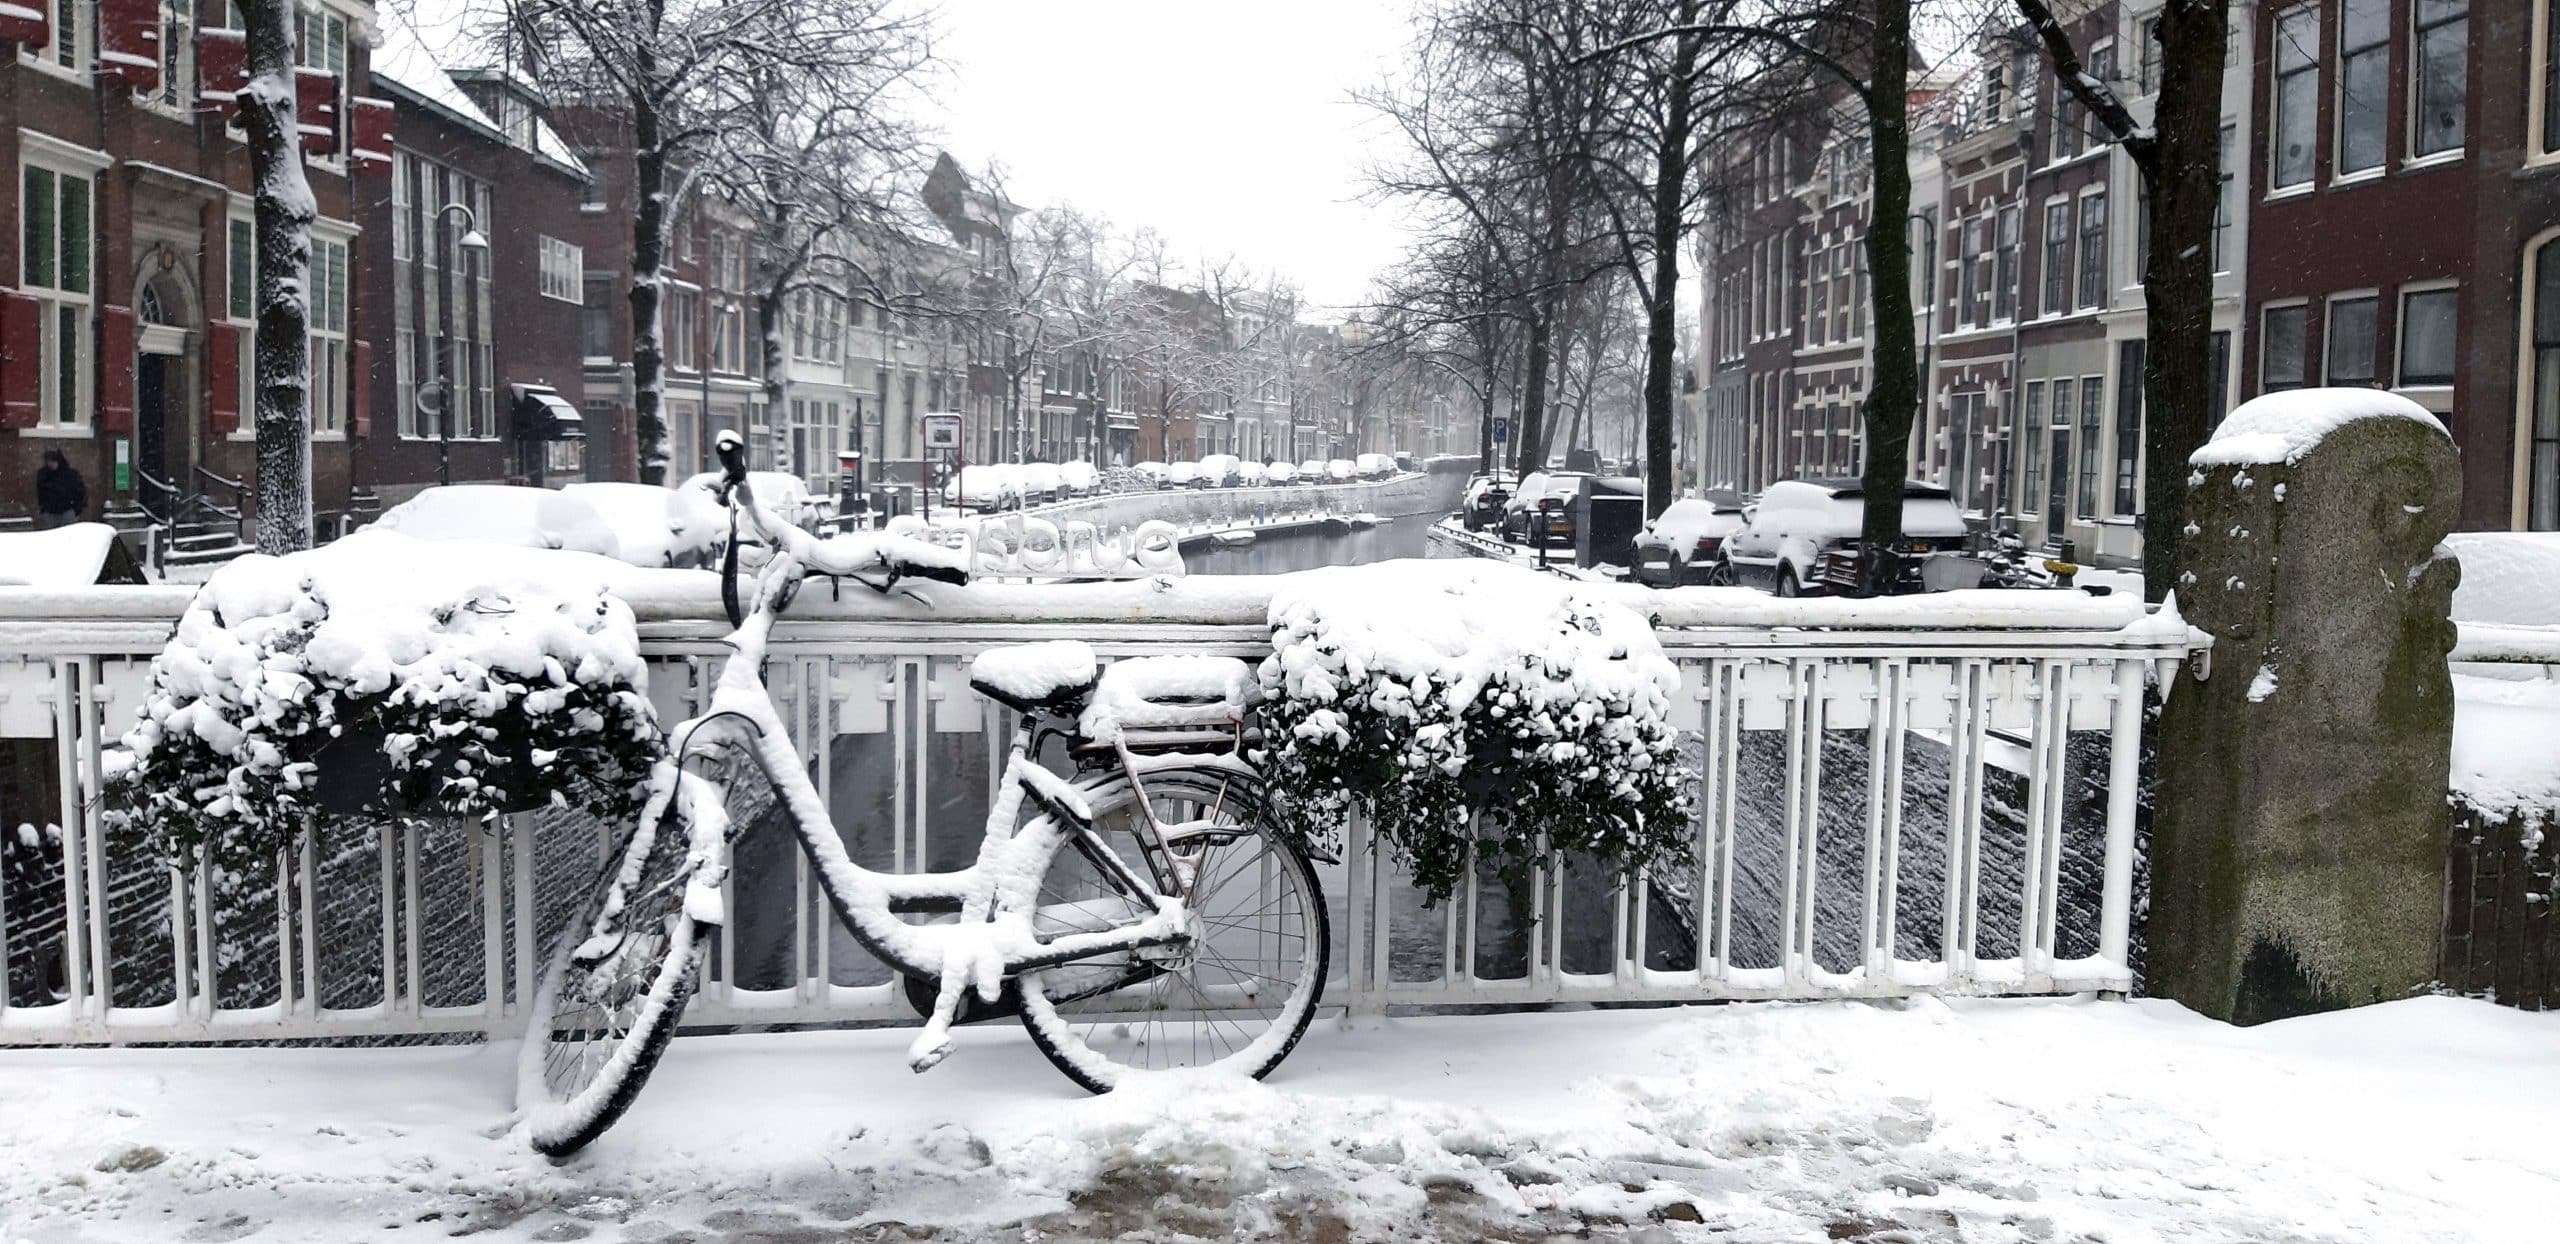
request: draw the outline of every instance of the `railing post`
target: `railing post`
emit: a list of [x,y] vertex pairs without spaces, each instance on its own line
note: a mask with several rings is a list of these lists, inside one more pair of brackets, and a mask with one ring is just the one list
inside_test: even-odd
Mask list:
[[2103,869],[2100,956],[2109,971],[2122,977],[2122,989],[2131,989],[2129,926],[2143,708],[2143,661],[2120,657],[2115,662],[2110,737],[2109,789]]

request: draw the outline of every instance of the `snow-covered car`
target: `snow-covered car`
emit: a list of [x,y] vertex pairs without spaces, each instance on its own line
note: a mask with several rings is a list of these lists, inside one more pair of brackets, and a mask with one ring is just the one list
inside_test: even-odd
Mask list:
[[1364,453],[1357,456],[1354,463],[1357,476],[1366,479],[1381,479],[1389,477],[1396,473],[1397,467],[1393,457],[1378,453]]
[[1072,460],[1058,465],[1062,486],[1069,495],[1087,495],[1097,490],[1100,483],[1100,473],[1092,463],[1081,460]]
[[1519,482],[1507,471],[1472,474],[1463,493],[1459,515],[1466,530],[1477,531],[1502,524],[1506,504]]
[[[1724,540],[1722,551],[1735,583],[1766,588],[1783,597],[1818,593],[1826,587],[1825,559],[1836,553],[1854,553],[1863,520],[1864,498],[1862,483],[1853,479],[1781,480],[1763,492],[1742,529]],[[1902,531],[1907,555],[1960,550],[1967,532],[1963,517],[1946,489],[1917,482],[1905,484]],[[1908,570],[1916,579],[1920,558],[1914,557]]]
[[[814,530],[827,506],[812,496],[805,482],[797,476],[785,472],[749,471],[746,478],[757,499],[774,513],[801,527]],[[722,508],[717,494],[722,472],[701,472],[687,479],[680,490],[696,495],[702,503],[716,509]]]
[[1324,464],[1325,477],[1334,482],[1344,482],[1357,478],[1359,472],[1355,460],[1337,458],[1330,460]]
[[563,487],[562,494],[591,506],[615,534],[622,560],[644,567],[689,568],[715,566],[727,533],[726,516],[712,496],[702,490],[625,482],[579,482]]
[[1189,488],[1202,486],[1200,466],[1197,462],[1183,461],[1169,464],[1164,479],[1165,485],[1170,488]]
[[1662,587],[1721,582],[1725,571],[1720,552],[1725,541],[1743,528],[1746,520],[1739,496],[1718,492],[1707,497],[1677,499],[1641,528],[1633,540],[1634,554],[1631,575],[1636,581]]
[[1147,477],[1155,487],[1160,488],[1167,486],[1170,470],[1167,464],[1151,460],[1135,463],[1131,469]]
[[1062,471],[1057,465],[1046,463],[1028,463],[1017,468],[1021,494],[1025,504],[1039,504],[1056,500],[1064,494],[1065,486]]
[[1285,461],[1276,461],[1269,464],[1266,469],[1268,482],[1275,485],[1288,484],[1296,481],[1299,474],[1297,466]]
[[1297,464],[1296,474],[1302,482],[1321,483],[1328,482],[1329,478],[1325,461],[1320,459],[1310,459]]
[[968,464],[946,480],[943,490],[943,501],[948,506],[986,511],[1018,507],[1021,503],[1021,483],[1015,468],[1010,464]]
[[1238,486],[1262,486],[1268,482],[1268,470],[1262,463],[1244,462],[1237,467]]
[[[1502,535],[1506,539],[1536,546],[1570,544],[1573,538],[1573,520],[1569,501],[1580,493],[1586,473],[1563,471],[1537,471],[1526,475],[1504,504]],[[1556,503],[1551,507],[1544,504],[1551,499]]]
[[1203,457],[1199,462],[1200,474],[1194,485],[1205,487],[1232,487],[1238,484],[1241,465],[1241,459],[1231,454],[1210,454]]
[[526,486],[469,484],[429,486],[379,517],[372,526],[428,540],[488,540],[515,546],[580,551],[621,559],[620,545],[611,526],[589,503],[556,490]]

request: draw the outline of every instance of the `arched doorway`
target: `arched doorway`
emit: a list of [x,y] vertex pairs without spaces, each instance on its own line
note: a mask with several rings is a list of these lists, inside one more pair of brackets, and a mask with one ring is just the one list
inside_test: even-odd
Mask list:
[[135,465],[142,474],[169,483],[183,496],[196,456],[194,406],[195,391],[187,353],[197,304],[174,252],[160,246],[147,255],[135,303],[138,325],[135,366]]

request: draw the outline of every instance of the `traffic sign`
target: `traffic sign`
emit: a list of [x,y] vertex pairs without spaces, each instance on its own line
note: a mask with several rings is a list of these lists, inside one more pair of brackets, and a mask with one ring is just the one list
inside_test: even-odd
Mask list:
[[957,450],[961,447],[963,416],[956,413],[927,414],[922,417],[924,444],[928,450]]
[[1508,442],[1509,421],[1507,417],[1495,417],[1492,421],[1493,440],[1496,444]]

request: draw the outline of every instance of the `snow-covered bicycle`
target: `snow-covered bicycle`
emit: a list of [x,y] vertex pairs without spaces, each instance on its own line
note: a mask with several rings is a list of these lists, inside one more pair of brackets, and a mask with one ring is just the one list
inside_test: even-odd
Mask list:
[[[1304,846],[1273,829],[1247,752],[1255,678],[1245,662],[1225,657],[1129,657],[1103,667],[1083,642],[1057,641],[989,649],[971,664],[972,686],[1019,715],[1019,726],[974,864],[953,872],[893,875],[863,868],[850,858],[761,678],[774,621],[808,573],[854,579],[885,592],[914,577],[965,582],[967,565],[956,552],[888,535],[848,534],[822,540],[775,518],[746,487],[741,440],[725,431],[718,440],[734,534],[742,522],[770,553],[741,605],[736,538],[722,574],[734,631],[708,707],[673,731],[672,757],[654,771],[646,812],[606,859],[593,891],[554,949],[535,999],[519,1067],[518,1104],[533,1148],[558,1157],[590,1143],[628,1109],[668,1043],[696,984],[704,948],[726,916],[721,892],[734,831],[725,804],[731,777],[762,776],[796,832],[821,887],[853,938],[909,981],[909,997],[932,1005],[908,1058],[922,1072],[951,1052],[950,1026],[977,1011],[1017,1010],[1037,1047],[1076,1084],[1098,1093],[1148,1071],[1215,1066],[1259,1077],[1278,1065],[1303,1034],[1325,980],[1328,931],[1321,890]],[[1049,739],[1062,741],[1077,773],[1064,778],[1034,760]]]

